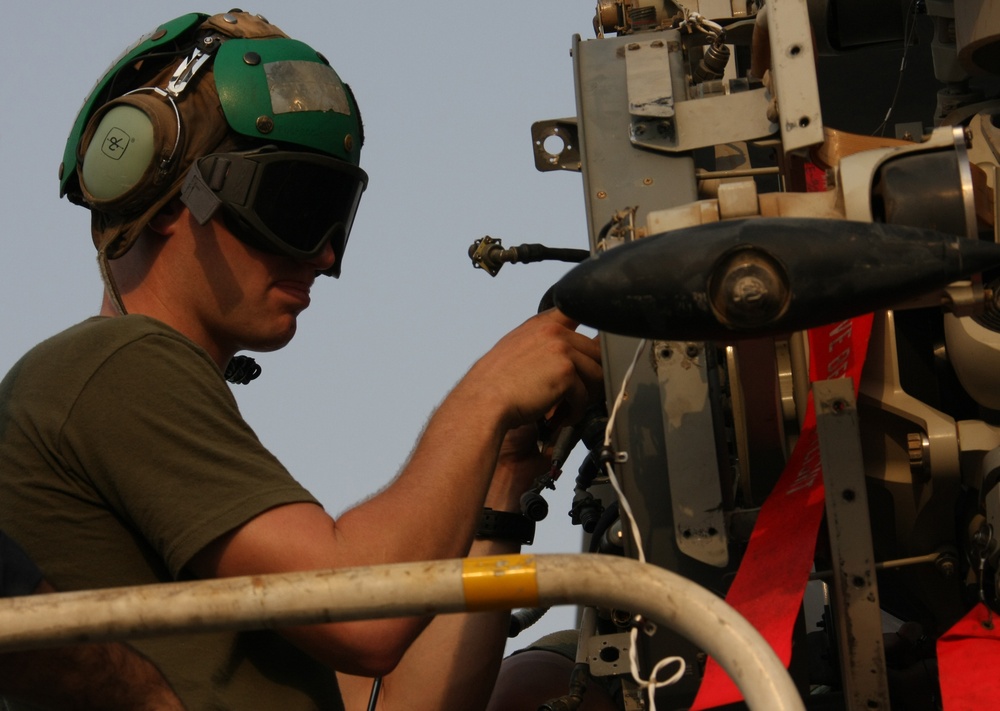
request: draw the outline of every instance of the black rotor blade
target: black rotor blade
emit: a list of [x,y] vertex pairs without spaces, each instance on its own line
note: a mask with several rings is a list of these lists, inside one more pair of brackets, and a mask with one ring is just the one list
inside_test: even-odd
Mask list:
[[808,218],[750,218],[683,228],[621,245],[595,256],[570,270],[553,288],[555,303],[564,313],[586,325],[612,333],[637,337],[676,340],[729,340],[772,335],[810,328],[881,309],[891,308],[944,288],[948,284],[1000,265],[1000,245],[908,226]]

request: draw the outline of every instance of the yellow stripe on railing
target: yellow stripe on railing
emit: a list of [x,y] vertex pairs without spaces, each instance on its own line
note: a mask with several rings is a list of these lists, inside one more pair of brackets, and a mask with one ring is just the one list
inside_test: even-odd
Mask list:
[[462,569],[462,582],[467,611],[477,611],[504,609],[512,606],[533,607],[538,605],[537,569],[534,555],[513,555],[511,556],[493,556],[464,559]]

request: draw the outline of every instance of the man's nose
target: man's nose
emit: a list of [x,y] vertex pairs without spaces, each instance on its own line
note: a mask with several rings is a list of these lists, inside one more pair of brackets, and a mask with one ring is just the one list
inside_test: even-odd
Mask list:
[[307,260],[315,266],[317,272],[324,272],[330,269],[335,264],[337,256],[334,251],[333,247],[330,240],[326,240],[323,245],[322,249],[314,256]]

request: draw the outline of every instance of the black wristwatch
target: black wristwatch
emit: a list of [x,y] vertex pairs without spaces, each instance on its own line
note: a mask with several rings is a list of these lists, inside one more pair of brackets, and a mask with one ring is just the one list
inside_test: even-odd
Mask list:
[[509,541],[524,545],[530,545],[533,541],[535,530],[535,522],[522,514],[495,510],[487,507],[483,509],[478,528],[476,532],[476,538]]

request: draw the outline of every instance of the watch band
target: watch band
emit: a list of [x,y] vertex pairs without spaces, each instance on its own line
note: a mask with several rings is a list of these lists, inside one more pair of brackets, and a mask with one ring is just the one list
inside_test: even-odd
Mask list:
[[535,530],[535,522],[522,514],[495,510],[487,507],[483,509],[478,528],[476,532],[476,538],[509,541],[529,546],[533,541]]

